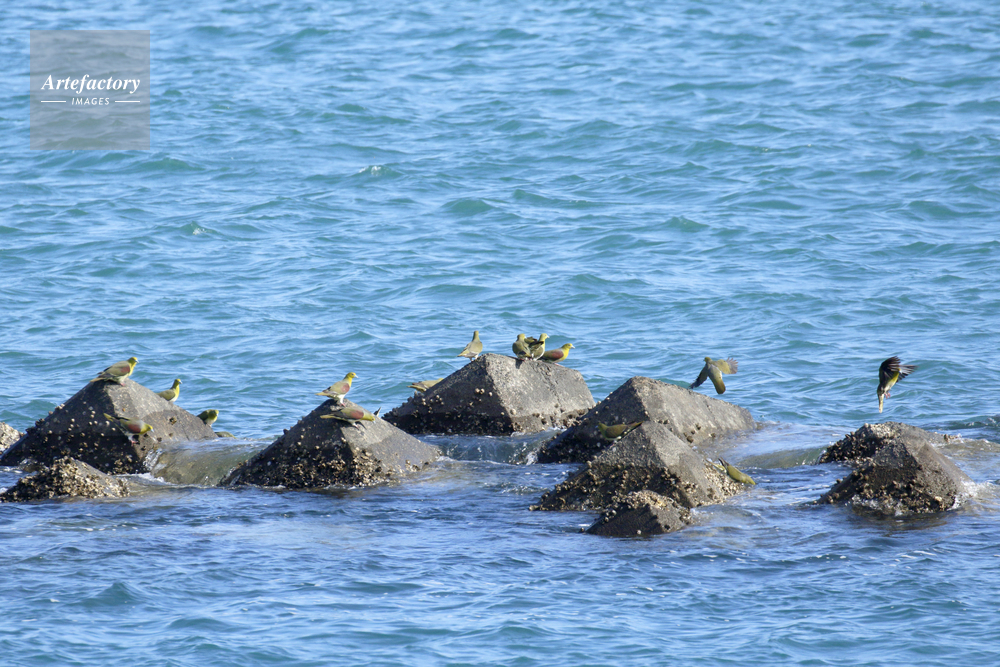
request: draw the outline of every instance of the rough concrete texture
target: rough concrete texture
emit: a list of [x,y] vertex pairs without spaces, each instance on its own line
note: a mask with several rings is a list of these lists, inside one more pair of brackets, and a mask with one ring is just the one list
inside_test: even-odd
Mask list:
[[[341,420],[320,418],[332,411],[337,404],[331,399],[316,408],[269,446],[225,477],[221,482],[222,486],[247,485],[280,486],[292,489],[320,488],[332,485],[367,486],[383,482],[424,466],[440,456],[439,448],[423,443],[378,417],[372,422],[361,421],[355,426]],[[344,401],[347,406],[356,406],[351,401]]]
[[692,523],[691,512],[671,499],[650,491],[639,491],[630,493],[607,509],[585,532],[592,534],[613,537],[642,537],[676,531]]
[[874,456],[879,449],[895,441],[903,441],[913,443],[931,443],[937,445],[944,445],[950,443],[950,436],[928,431],[901,422],[888,422],[879,424],[865,424],[854,432],[846,435],[843,439],[829,446],[820,457],[819,463],[842,461],[856,461]]
[[[57,459],[68,456],[87,463],[108,474],[147,473],[145,460],[150,451],[174,443],[216,438],[213,431],[195,416],[130,379],[125,379],[122,384],[105,381],[88,383],[75,395],[33,426],[0,457],[0,465],[18,466],[30,462],[45,466],[50,465]],[[152,426],[153,430],[136,438],[124,433],[121,428],[104,417],[104,413],[132,419],[140,419]]]
[[544,446],[539,452],[538,461],[544,463],[587,462],[610,444],[602,439],[597,426],[598,422],[609,425],[651,420],[664,425],[680,439],[695,445],[708,439],[756,427],[748,410],[685,388],[640,376],[632,378],[613,392],[579,420],[577,424]]
[[23,435],[17,430],[3,422],[0,422],[0,455],[11,445]]
[[851,502],[856,505],[882,515],[935,512],[951,509],[972,484],[972,480],[929,442],[920,439],[910,440],[904,435],[893,439],[883,446],[870,458],[862,459],[849,476],[838,481],[817,503]]
[[106,497],[124,497],[129,495],[129,489],[125,482],[104,473],[81,461],[67,457],[58,459],[50,466],[32,475],[21,478],[14,486],[0,494],[0,502],[17,502],[67,497],[99,498]]
[[594,400],[581,374],[573,369],[538,361],[520,361],[512,357],[488,353],[469,363],[423,393],[415,396],[386,415],[385,419],[408,433],[439,433],[481,435],[509,435],[515,433],[535,433],[546,429],[568,426],[594,406]]
[[587,464],[580,472],[542,496],[541,501],[531,509],[550,510],[587,510],[608,508],[632,492],[647,490],[663,495],[688,508],[721,502],[740,491],[742,487],[711,465],[687,443],[682,441],[667,427],[656,422],[648,421],[626,435]]

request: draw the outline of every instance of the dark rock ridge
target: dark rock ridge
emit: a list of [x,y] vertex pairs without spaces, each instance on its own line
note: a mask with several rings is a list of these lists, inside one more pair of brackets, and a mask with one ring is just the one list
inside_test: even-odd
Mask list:
[[696,445],[708,439],[756,427],[748,410],[685,388],[640,376],[630,379],[591,410],[573,426],[544,446],[539,452],[538,461],[544,463],[586,462],[608,446],[598,431],[598,422],[610,425],[650,420],[662,424],[681,440]]
[[682,529],[693,522],[691,512],[671,499],[650,491],[639,491],[630,493],[605,510],[599,518],[585,532],[592,534],[613,537],[641,537],[671,532]]
[[575,475],[544,495],[532,509],[549,510],[579,510],[606,509],[620,502],[632,492],[651,491],[668,498],[685,508],[718,503],[740,491],[743,487],[720,472],[665,426],[648,420],[602,452]]
[[0,502],[16,502],[69,497],[97,498],[108,497],[124,497],[129,495],[129,489],[125,482],[104,473],[83,462],[66,457],[57,460],[49,467],[29,476],[23,477],[12,487],[0,494]]
[[[24,435],[0,456],[0,465],[17,466],[29,462],[45,466],[51,465],[57,459],[68,456],[89,464],[105,473],[118,474],[148,472],[145,461],[148,454],[153,450],[172,443],[210,439],[216,437],[211,429],[195,416],[130,379],[125,379],[122,384],[106,381],[90,382],[65,403],[27,429]],[[105,413],[116,416],[142,420],[152,426],[153,430],[136,438],[126,434],[119,426],[103,417]]]
[[[322,419],[321,415],[330,413],[336,404],[331,398],[303,418],[268,447],[234,470],[221,481],[222,486],[246,485],[281,486],[291,489],[321,488],[332,485],[367,486],[383,482],[424,466],[440,456],[439,448],[423,443],[378,417],[372,422],[360,421],[357,427],[338,419]],[[349,406],[356,406],[351,401],[344,401]]]
[[855,459],[855,467],[849,476],[837,482],[817,503],[849,502],[878,514],[893,516],[897,514],[936,512],[953,508],[972,486],[972,480],[932,444],[934,434],[904,424],[888,423],[872,425],[867,424],[840,442],[848,442],[837,450],[837,456],[845,452],[862,453],[862,457]]
[[924,430],[901,422],[888,422],[879,424],[865,424],[854,432],[844,436],[844,438],[829,446],[820,457],[819,463],[843,461],[854,461],[873,457],[879,449],[894,441],[899,440],[914,443],[924,442],[939,445],[949,444],[951,440],[950,436]]
[[0,422],[0,455],[11,445],[23,435],[18,431],[4,422]]
[[415,396],[386,415],[385,419],[408,433],[449,433],[475,435],[509,435],[513,433],[535,433],[545,429],[568,426],[594,406],[594,400],[581,374],[573,369],[538,361],[520,361],[512,357],[488,353],[469,363],[423,393]]

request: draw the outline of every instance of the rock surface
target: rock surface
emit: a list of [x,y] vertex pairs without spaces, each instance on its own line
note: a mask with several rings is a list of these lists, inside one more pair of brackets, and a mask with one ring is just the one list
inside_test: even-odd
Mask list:
[[[87,463],[105,473],[118,474],[148,472],[145,461],[152,450],[174,443],[216,438],[213,431],[198,418],[130,379],[125,379],[122,384],[107,381],[90,382],[65,403],[27,429],[24,435],[0,456],[0,465],[17,466],[29,462],[45,466],[51,465],[57,459],[68,456]],[[105,418],[104,413],[132,419],[141,419],[152,426],[153,430],[137,438],[125,434],[118,426]]]
[[[423,443],[378,417],[372,422],[360,422],[355,426],[341,420],[320,418],[336,406],[331,398],[306,416],[268,447],[234,470],[221,481],[222,486],[246,485],[281,486],[292,489],[320,488],[332,485],[366,486],[381,483],[422,467],[441,456],[439,448]],[[344,401],[349,406],[356,406],[350,401]]]
[[950,437],[942,434],[931,432],[901,422],[887,422],[879,424],[865,424],[854,432],[846,435],[843,439],[829,446],[820,457],[819,463],[842,461],[856,461],[874,456],[879,449],[895,441],[900,440],[913,443],[929,443],[937,445],[944,445],[950,443]]
[[687,443],[681,440],[667,427],[656,422],[647,421],[612,445],[592,460],[579,472],[544,495],[532,509],[549,510],[582,510],[605,509],[619,502],[632,492],[648,490],[667,497],[684,507],[689,508],[721,502],[740,491],[742,487],[711,465]]
[[602,439],[597,427],[598,422],[609,425],[651,420],[667,427],[677,438],[695,445],[709,439],[756,427],[749,412],[745,409],[682,387],[639,376],[630,379],[581,418],[578,423],[544,446],[539,452],[538,461],[544,463],[586,462],[608,446],[608,442]]
[[973,484],[972,480],[947,457],[936,449],[924,431],[902,424],[866,425],[854,433],[852,452],[870,451],[875,443],[880,440],[884,443],[871,455],[857,460],[855,468],[848,477],[838,481],[817,503],[849,502],[876,513],[890,516],[903,513],[921,513],[942,511],[954,507]]
[[11,445],[23,435],[18,431],[4,422],[0,422],[0,455]]
[[99,498],[106,497],[124,497],[129,495],[129,489],[125,482],[104,473],[80,461],[68,457],[57,460],[49,467],[29,476],[23,477],[14,486],[0,494],[0,502],[17,502],[67,497]]
[[691,511],[679,505],[671,499],[650,491],[638,491],[629,494],[612,505],[585,532],[592,534],[613,537],[640,537],[671,532],[681,529],[692,523]]
[[477,435],[509,435],[515,433],[535,433],[546,429],[568,426],[594,406],[594,400],[581,374],[573,369],[538,361],[521,361],[509,356],[487,353],[466,365],[426,391],[413,397],[387,414],[384,418],[408,433],[447,433]]

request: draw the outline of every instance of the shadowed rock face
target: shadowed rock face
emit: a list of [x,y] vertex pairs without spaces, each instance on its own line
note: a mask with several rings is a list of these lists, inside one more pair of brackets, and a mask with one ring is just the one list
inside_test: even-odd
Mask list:
[[477,435],[509,435],[513,433],[535,433],[549,428],[566,427],[594,406],[593,398],[580,373],[573,369],[537,361],[519,361],[512,357],[488,353],[469,363],[425,392],[413,397],[387,414],[385,419],[408,433],[447,433]]
[[650,491],[638,491],[629,494],[612,505],[585,532],[592,534],[613,537],[641,537],[672,532],[692,524],[691,512],[686,508],[680,506],[671,499]]
[[973,481],[931,443],[935,435],[905,424],[889,423],[878,425],[866,425],[843,440],[846,444],[837,450],[838,457],[845,453],[862,454],[863,458],[853,458],[856,465],[850,476],[838,481],[817,503],[851,502],[879,514],[920,513],[943,511],[954,507]]
[[[441,456],[439,448],[423,443],[379,418],[372,422],[358,422],[358,427],[336,419],[322,419],[320,415],[329,414],[337,404],[331,399],[319,406],[264,450],[234,470],[221,482],[222,486],[246,485],[281,486],[292,489],[320,488],[332,485],[368,486],[386,481],[422,467]],[[344,401],[347,406],[356,406],[351,401]]]
[[532,509],[549,510],[580,510],[605,509],[619,502],[632,492],[651,491],[671,499],[679,505],[688,508],[721,502],[741,490],[741,486],[718,471],[664,425],[653,422],[645,422],[597,456],[575,475],[544,495]]
[[688,443],[696,445],[711,438],[753,428],[756,424],[746,409],[684,388],[637,375],[630,379],[585,415],[574,425],[541,449],[538,456],[539,463],[587,462],[610,444],[602,439],[597,426],[598,422],[609,425],[651,420],[667,427],[675,436]]
[[3,422],[0,422],[0,454],[2,454],[5,450],[22,436],[20,432]]
[[66,457],[57,460],[49,467],[32,475],[20,479],[17,484],[0,495],[0,502],[16,502],[68,497],[98,498],[107,497],[124,497],[130,494],[125,482],[103,473],[85,463]]
[[[130,379],[125,379],[122,384],[106,381],[89,383],[69,400],[33,426],[0,457],[0,465],[18,466],[28,461],[47,466],[60,458],[68,456],[87,463],[106,473],[119,474],[148,472],[145,461],[150,451],[175,443],[215,438],[213,431],[198,418]],[[152,426],[153,430],[137,438],[125,434],[118,425],[107,420],[103,413],[134,419],[141,419]]]

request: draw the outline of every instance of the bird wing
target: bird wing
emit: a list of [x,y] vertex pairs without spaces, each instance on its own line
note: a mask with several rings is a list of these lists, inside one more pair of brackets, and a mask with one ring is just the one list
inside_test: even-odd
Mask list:
[[887,388],[896,381],[896,376],[900,371],[900,360],[898,356],[894,356],[882,362],[879,368],[879,384]]
[[906,377],[918,368],[916,365],[902,365],[902,364],[898,366],[899,376],[896,380],[902,379]]
[[709,364],[706,363],[696,379],[689,387],[693,389],[696,388],[702,384],[708,377],[709,369]]
[[731,357],[725,360],[719,359],[714,361],[714,365],[718,367],[723,373],[729,374],[733,374],[737,373],[738,361]]
[[717,365],[713,364],[706,364],[708,374],[718,394],[723,394],[726,389],[722,377],[722,373]]

